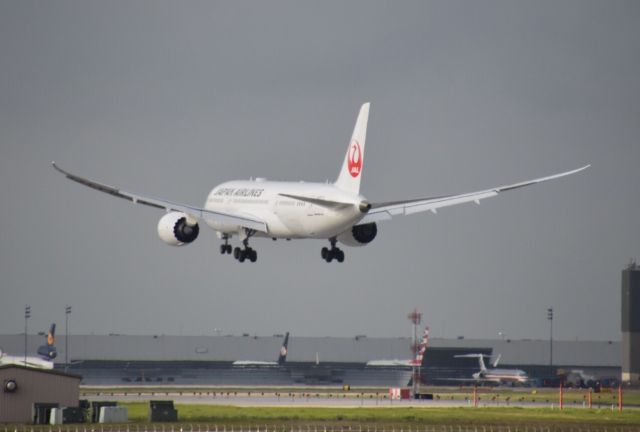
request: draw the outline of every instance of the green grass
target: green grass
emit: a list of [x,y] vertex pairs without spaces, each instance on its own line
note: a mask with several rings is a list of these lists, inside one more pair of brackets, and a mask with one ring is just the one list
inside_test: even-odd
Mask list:
[[[183,405],[176,405],[181,423],[206,423],[222,425],[264,425],[336,423],[342,424],[417,425],[549,425],[580,425],[635,426],[640,425],[640,410],[626,410],[621,413],[607,409],[566,409],[562,411],[543,408],[523,408],[513,407],[491,408],[416,408],[408,407],[386,408],[354,408],[278,407],[245,407],[202,405]],[[136,422],[146,422],[147,418],[148,403],[120,403],[128,408],[130,420]]]

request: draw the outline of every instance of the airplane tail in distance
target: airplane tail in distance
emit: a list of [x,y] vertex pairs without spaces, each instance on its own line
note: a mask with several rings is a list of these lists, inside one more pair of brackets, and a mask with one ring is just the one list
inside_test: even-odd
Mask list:
[[483,372],[487,370],[486,366],[484,362],[484,357],[485,356],[481,355],[478,357],[479,359],[480,370]]
[[46,360],[50,360],[54,359],[57,355],[57,350],[55,346],[55,333],[56,325],[57,324],[53,323],[50,328],[47,334],[46,339],[46,344],[39,347],[37,352],[42,358]]
[[366,135],[369,112],[370,103],[364,103],[361,107],[343,163],[342,167],[335,184],[339,188],[345,191],[358,194],[360,189],[360,184],[363,168]]
[[501,353],[499,354],[498,355],[496,359],[493,363],[493,368],[497,368],[500,360],[501,358]]
[[285,336],[285,338],[281,347],[279,356],[278,361],[278,365],[283,365],[286,361],[287,354],[288,352],[288,348],[289,332],[287,332]]

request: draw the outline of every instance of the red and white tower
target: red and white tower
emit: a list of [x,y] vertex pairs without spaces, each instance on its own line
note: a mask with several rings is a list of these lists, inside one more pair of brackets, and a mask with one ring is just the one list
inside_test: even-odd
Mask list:
[[[411,347],[413,355],[413,359],[417,359],[420,353],[421,345],[418,339],[418,328],[422,321],[422,313],[419,312],[415,309],[406,316],[411,321],[413,328],[413,338]],[[419,389],[420,377],[420,364],[414,364],[413,366],[412,381],[413,395],[417,394]]]

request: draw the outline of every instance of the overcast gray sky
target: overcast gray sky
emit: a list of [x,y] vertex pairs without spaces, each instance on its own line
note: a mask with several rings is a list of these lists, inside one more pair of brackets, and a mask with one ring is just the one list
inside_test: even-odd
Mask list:
[[[31,331],[43,330],[53,321],[64,324],[64,305],[72,304],[71,333],[198,334],[283,333],[311,336],[409,336],[408,312],[415,307],[422,311],[435,336],[496,337],[500,331],[513,338],[547,338],[546,307],[555,307],[554,335],[563,339],[620,339],[620,272],[631,257],[640,257],[640,55],[640,4],[636,1],[194,1],[0,1],[0,333],[22,332],[24,304],[32,305]],[[362,192],[371,202],[471,191],[593,164],[586,172],[470,205],[382,222],[376,240],[365,248],[345,248],[345,264],[326,263],[319,258],[324,241],[251,242],[260,255],[257,264],[241,264],[219,253],[214,231],[203,229],[196,243],[179,249],[162,244],[155,231],[162,213],[101,194],[68,181],[49,167],[52,159],[70,171],[138,192],[200,206],[211,188],[224,180],[263,176],[271,179],[321,181],[337,176],[358,109],[364,101],[372,102]]]

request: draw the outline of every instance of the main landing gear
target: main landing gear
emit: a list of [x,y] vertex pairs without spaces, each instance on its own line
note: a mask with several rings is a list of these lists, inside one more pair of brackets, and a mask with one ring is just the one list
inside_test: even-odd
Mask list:
[[341,263],[344,261],[345,256],[343,251],[336,246],[336,238],[330,239],[331,244],[331,248],[323,247],[321,250],[321,255],[324,260],[329,263],[334,259]]
[[232,246],[228,243],[229,237],[228,235],[223,236],[224,243],[220,245],[220,253],[224,255],[225,254],[233,254],[234,258],[240,262],[245,262],[243,261],[248,260],[252,262],[256,262],[257,258],[257,252],[248,245],[249,237],[254,234],[247,231],[247,235],[243,241],[242,240],[243,247],[238,247],[232,248]]
[[257,252],[248,245],[248,238],[243,241],[244,248],[236,247],[234,250],[234,258],[238,260],[239,262],[243,262],[247,259],[254,263],[257,259]]

